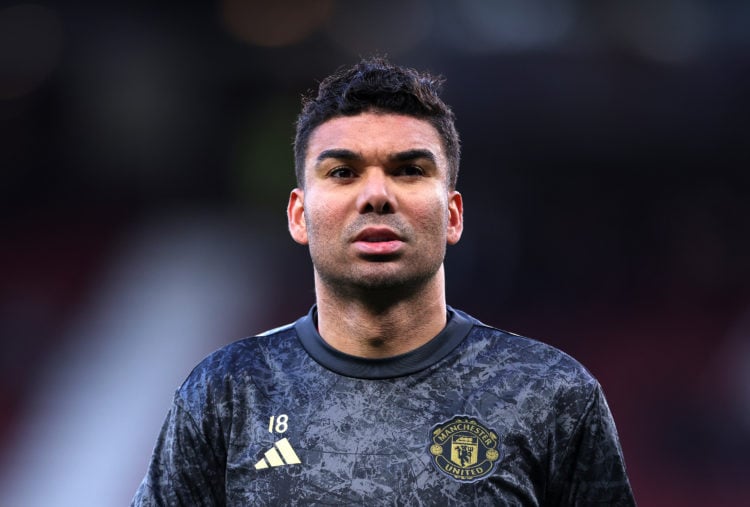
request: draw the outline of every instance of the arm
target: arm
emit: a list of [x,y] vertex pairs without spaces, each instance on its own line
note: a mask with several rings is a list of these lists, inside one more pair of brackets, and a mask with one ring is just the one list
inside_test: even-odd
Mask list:
[[163,425],[150,461],[147,472],[132,501],[131,507],[170,506],[209,506],[225,504],[224,477],[226,457],[223,453],[210,444],[204,432],[189,412],[183,408],[178,393]]
[[552,491],[555,493],[549,505],[587,505],[634,506],[635,502],[626,472],[624,460],[614,421],[601,388],[597,383],[587,402],[585,411],[573,429],[562,459],[553,479]]

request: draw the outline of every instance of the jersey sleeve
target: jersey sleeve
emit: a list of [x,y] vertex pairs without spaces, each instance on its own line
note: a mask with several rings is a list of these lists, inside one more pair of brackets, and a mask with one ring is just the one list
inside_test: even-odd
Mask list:
[[146,474],[131,503],[131,507],[172,506],[212,506],[225,504],[224,480],[225,458],[210,445],[201,426],[182,405],[181,400],[177,395],[161,429]]
[[635,506],[635,502],[630,484],[626,472],[624,460],[613,418],[601,388],[598,382],[589,399],[584,412],[574,429],[563,455],[562,463],[553,482],[554,497],[551,505],[580,505]]

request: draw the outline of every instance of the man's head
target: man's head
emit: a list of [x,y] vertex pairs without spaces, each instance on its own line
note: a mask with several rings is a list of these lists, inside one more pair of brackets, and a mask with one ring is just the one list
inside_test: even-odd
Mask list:
[[340,71],[322,82],[317,98],[306,101],[299,120],[295,150],[299,186],[291,192],[287,210],[289,229],[294,240],[309,247],[316,275],[316,291],[319,297],[322,292],[366,296],[388,293],[387,300],[392,301],[396,294],[443,293],[443,263],[446,247],[459,241],[463,226],[462,196],[454,189],[458,164],[458,140],[451,111],[436,95],[438,80],[413,71],[393,66],[380,58],[361,62],[353,68]]
[[395,113],[414,117],[429,122],[437,131],[441,138],[448,164],[448,184],[450,189],[455,189],[460,159],[460,140],[454,124],[454,113],[439,97],[438,92],[443,79],[413,69],[396,66],[381,58],[376,57],[363,60],[352,67],[339,70],[321,82],[317,96],[306,97],[303,101],[303,108],[298,118],[294,148],[295,152],[295,169],[299,188],[305,188],[305,160],[310,137],[315,129],[327,121],[341,116],[355,116],[365,112]]

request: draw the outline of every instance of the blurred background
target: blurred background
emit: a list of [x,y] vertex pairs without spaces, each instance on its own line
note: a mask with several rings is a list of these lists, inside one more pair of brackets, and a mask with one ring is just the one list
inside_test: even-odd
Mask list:
[[203,355],[229,342],[297,319],[314,301],[309,255],[286,233],[285,204],[294,182],[291,143],[301,95],[336,68],[377,51],[401,63],[446,76],[444,99],[453,106],[464,145],[459,186],[465,198],[466,230],[461,243],[447,252],[448,301],[489,324],[549,342],[580,359],[602,382],[618,426],[633,487],[640,506],[736,506],[750,503],[750,176],[750,3],[739,0],[639,0],[602,2],[582,0],[381,0],[377,2],[330,0],[218,1],[181,5],[119,0],[110,2],[4,2],[0,14],[0,504],[9,507],[126,505],[140,481],[173,392]]

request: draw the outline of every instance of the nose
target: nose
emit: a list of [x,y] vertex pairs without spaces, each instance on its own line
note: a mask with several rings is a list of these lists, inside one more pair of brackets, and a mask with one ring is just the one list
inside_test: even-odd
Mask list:
[[396,209],[396,203],[387,174],[382,169],[376,168],[371,168],[366,171],[361,178],[361,186],[357,201],[357,208],[360,213],[375,213],[379,214],[394,213]]

